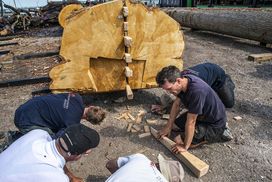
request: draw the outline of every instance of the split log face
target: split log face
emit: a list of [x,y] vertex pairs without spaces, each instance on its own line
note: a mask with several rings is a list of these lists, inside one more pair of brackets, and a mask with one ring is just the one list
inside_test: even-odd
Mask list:
[[67,18],[74,12],[84,7],[80,4],[71,4],[66,6],[61,10],[60,14],[59,12],[58,20],[60,25],[64,28],[65,26],[65,22],[66,18]]
[[182,62],[181,57],[184,47],[183,35],[180,29],[179,24],[166,14],[158,9],[148,10],[143,4],[133,4],[129,1],[125,1],[128,8],[128,15],[127,19],[128,25],[128,36],[132,38],[132,44],[129,50],[132,58],[132,62],[128,63],[123,59],[125,52],[123,23],[124,19],[122,15],[123,4],[121,0],[108,2],[91,7],[83,8],[74,13],[65,20],[65,25],[62,40],[60,54],[66,61],[51,70],[50,75],[52,82],[49,89],[56,91],[101,92],[119,90],[125,90],[126,86],[125,66],[127,66],[133,71],[133,76],[128,78],[131,88],[136,89],[145,88],[149,85],[155,85],[155,79],[157,72],[161,70],[163,66],[174,65],[182,69]]

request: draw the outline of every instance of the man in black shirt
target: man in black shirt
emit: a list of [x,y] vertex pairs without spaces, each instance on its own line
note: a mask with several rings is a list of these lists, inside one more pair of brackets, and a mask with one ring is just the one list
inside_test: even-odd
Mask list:
[[199,64],[197,65],[184,70],[181,73],[181,75],[185,75],[190,74],[194,75],[200,78],[204,81],[216,92],[226,108],[232,108],[234,105],[235,101],[234,94],[234,90],[235,86],[231,79],[229,75],[227,75],[223,69],[219,66],[215,64],[211,63],[202,63],[204,64]]
[[[184,140],[179,141],[173,148],[173,152],[180,152],[188,150],[191,144],[197,145],[203,142],[215,142],[223,140],[227,141],[232,138],[229,136],[225,136],[224,134],[227,129],[226,126],[227,116],[226,118],[225,108],[222,102],[218,96],[212,88],[206,83],[201,79],[191,74],[185,75],[180,76],[180,71],[177,67],[173,66],[169,66],[162,69],[157,75],[156,80],[160,87],[167,91],[168,91],[177,97],[173,104],[170,114],[170,117],[167,124],[159,133],[160,137],[168,135],[169,136],[174,123],[182,130],[185,132]],[[179,113],[181,102],[188,110],[188,112],[178,118],[177,117]]]

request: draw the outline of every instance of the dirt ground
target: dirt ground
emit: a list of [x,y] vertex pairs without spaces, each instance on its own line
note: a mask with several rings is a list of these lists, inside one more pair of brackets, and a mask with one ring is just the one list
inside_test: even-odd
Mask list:
[[[198,180],[184,164],[185,176],[184,181],[188,182],[199,181],[209,181],[213,182],[224,181],[272,181],[272,61],[259,63],[247,61],[248,54],[271,52],[271,48],[260,47],[257,42],[207,32],[184,30],[185,48],[183,55],[185,68],[208,60],[221,66],[232,78],[235,84],[236,103],[233,109],[227,109],[228,120],[234,139],[230,142],[205,145],[199,148],[189,151],[210,165],[209,172]],[[102,94],[94,94],[84,95],[85,104],[93,104],[101,106],[107,110],[107,119],[99,126],[90,126],[98,130],[101,136],[101,142],[98,148],[94,149],[92,153],[69,165],[73,172],[87,181],[99,182],[104,181],[110,174],[104,167],[107,160],[121,156],[136,153],[143,153],[155,162],[159,153],[163,153],[166,157],[176,159],[173,155],[152,137],[139,139],[137,133],[126,133],[127,121],[116,119],[122,112],[128,110],[135,117],[139,110],[147,110],[146,118],[156,118],[160,120],[159,116],[150,113],[150,107],[163,92],[161,88],[135,91],[135,100],[115,103],[115,99],[125,96],[125,92]],[[0,57],[0,62],[4,63],[0,73],[0,80],[26,78],[47,75],[51,68],[58,63],[58,59],[54,57],[25,60],[19,60],[8,63],[14,55],[33,52],[40,52],[59,49],[62,30],[58,27],[34,30],[30,35],[12,40],[7,42],[18,42],[20,45],[1,47],[3,51],[9,49],[13,53]],[[32,97],[30,92],[49,86],[46,84],[31,85],[0,88],[1,111],[0,116],[0,130],[15,130],[13,122],[14,112],[18,106]],[[235,121],[233,116],[241,116],[243,120]],[[162,126],[153,126],[158,129]]]

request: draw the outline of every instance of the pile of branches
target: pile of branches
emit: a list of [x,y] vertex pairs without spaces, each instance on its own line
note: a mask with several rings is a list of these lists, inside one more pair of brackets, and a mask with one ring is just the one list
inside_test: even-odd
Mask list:
[[17,31],[23,30],[27,30],[31,27],[42,27],[47,26],[54,25],[58,24],[58,16],[63,7],[70,4],[80,4],[80,2],[76,0],[72,0],[70,1],[66,1],[62,2],[60,1],[53,2],[49,2],[46,6],[39,8],[41,9],[33,10],[29,11],[24,9],[16,8],[6,4],[4,4],[4,7],[10,9],[12,12],[12,16],[0,17],[0,36],[3,36],[15,33]]

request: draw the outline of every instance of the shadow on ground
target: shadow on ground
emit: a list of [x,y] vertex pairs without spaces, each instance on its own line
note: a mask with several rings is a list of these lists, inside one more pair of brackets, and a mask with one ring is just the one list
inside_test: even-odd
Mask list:
[[272,62],[268,62],[270,63],[265,63],[258,65],[255,66],[256,70],[255,72],[249,73],[255,77],[265,80],[271,80],[272,78]]
[[[272,48],[262,46],[261,47],[257,41],[249,40],[241,38],[231,36],[217,33],[206,31],[195,31],[185,30],[184,33],[193,37],[199,38],[208,42],[213,42],[214,44],[218,44],[224,46],[231,47],[229,48],[234,48],[240,50],[246,51],[246,52],[250,50],[251,53],[253,54],[264,53],[264,50],[268,51],[272,51]],[[212,36],[212,40],[211,38]]]

